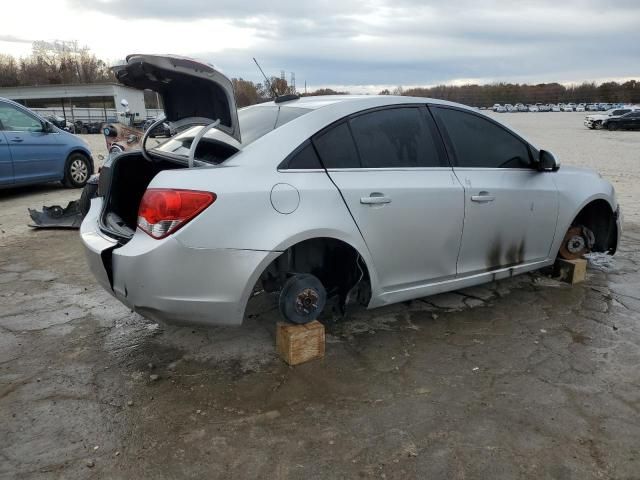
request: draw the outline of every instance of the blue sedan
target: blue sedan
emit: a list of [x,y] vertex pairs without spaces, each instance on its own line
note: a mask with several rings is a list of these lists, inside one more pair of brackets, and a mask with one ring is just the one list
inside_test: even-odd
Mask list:
[[93,160],[87,143],[76,135],[63,131],[25,107],[8,99],[0,98],[0,188],[58,181],[71,188],[79,188],[84,186],[94,170]]

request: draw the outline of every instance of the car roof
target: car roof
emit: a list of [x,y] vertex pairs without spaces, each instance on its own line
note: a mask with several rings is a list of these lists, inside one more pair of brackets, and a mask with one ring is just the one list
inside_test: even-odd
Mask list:
[[454,106],[466,109],[473,110],[471,107],[453,102],[425,97],[417,97],[390,95],[328,95],[324,96],[304,96],[299,98],[277,103],[273,101],[262,103],[254,106],[274,106],[303,108],[311,110],[315,110],[332,105],[341,104],[353,104],[354,109],[363,109],[372,106],[425,103]]

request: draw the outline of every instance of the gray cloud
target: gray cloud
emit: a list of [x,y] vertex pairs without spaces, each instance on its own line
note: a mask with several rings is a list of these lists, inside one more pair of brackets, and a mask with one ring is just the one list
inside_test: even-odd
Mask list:
[[430,0],[379,0],[372,2],[352,0],[319,0],[312,2],[281,0],[264,1],[190,0],[163,2],[156,0],[105,0],[99,1],[69,0],[75,8],[103,12],[121,18],[123,22],[130,18],[148,18],[184,22],[207,18],[224,20],[231,25],[251,28],[260,40],[252,50],[230,49],[215,54],[194,46],[194,51],[173,53],[202,57],[221,67],[230,75],[256,80],[260,79],[250,57],[257,56],[269,74],[277,74],[280,70],[295,71],[299,86],[305,78],[313,86],[334,84],[345,85],[382,84],[426,85],[464,78],[515,81],[565,81],[640,76],[640,2],[635,0],[604,2],[600,0],[527,0],[515,2],[508,0],[457,0],[445,2]]

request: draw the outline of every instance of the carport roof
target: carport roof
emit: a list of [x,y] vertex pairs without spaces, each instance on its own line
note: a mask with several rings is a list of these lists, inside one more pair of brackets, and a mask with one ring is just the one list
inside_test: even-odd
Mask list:
[[0,88],[0,97],[12,99],[21,99],[63,98],[84,97],[92,97],[115,96],[117,90],[136,91],[136,90],[113,82],[111,83],[77,84],[65,84],[9,87]]

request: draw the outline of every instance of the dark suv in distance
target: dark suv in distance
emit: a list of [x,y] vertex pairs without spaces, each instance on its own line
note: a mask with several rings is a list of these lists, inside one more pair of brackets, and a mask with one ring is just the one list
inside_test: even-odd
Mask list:
[[618,117],[613,117],[606,119],[603,123],[603,127],[609,130],[617,130],[621,129],[628,130],[640,130],[640,110],[630,112]]

